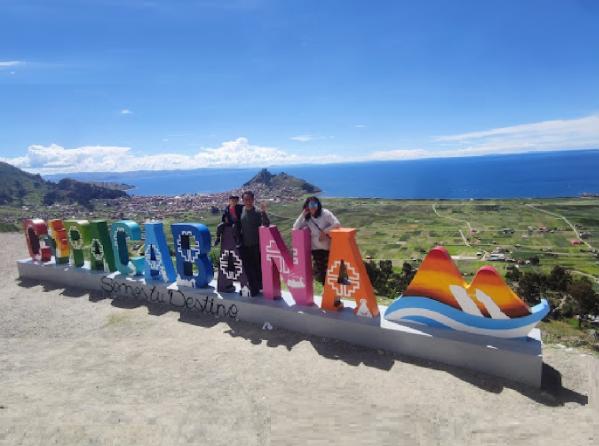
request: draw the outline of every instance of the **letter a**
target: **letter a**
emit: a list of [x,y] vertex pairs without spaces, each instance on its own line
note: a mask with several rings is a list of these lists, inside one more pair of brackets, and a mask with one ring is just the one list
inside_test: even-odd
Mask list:
[[274,299],[281,296],[280,285],[280,277],[284,280],[296,304],[309,306],[313,304],[313,275],[311,262],[310,241],[310,231],[306,228],[292,231],[293,257],[289,252],[276,226],[259,227],[263,286],[263,296],[268,299]]
[[322,308],[326,310],[337,310],[343,307],[340,298],[353,298],[356,303],[355,314],[359,316],[376,317],[379,313],[377,302],[358,247],[355,238],[356,230],[349,228],[338,228],[330,231],[331,237],[331,250],[323,293]]
[[97,271],[112,272],[116,271],[115,259],[107,223],[105,220],[93,220],[90,224],[90,233],[91,237],[90,250],[90,266],[92,271]]
[[225,226],[221,238],[221,244],[217,288],[219,292],[235,292],[234,281],[238,280],[240,283],[240,288],[249,290],[247,277],[244,270],[239,250],[233,232],[232,226]]
[[164,233],[162,222],[149,222],[144,224],[145,232],[145,263],[144,274],[146,282],[154,281],[173,282],[176,280],[176,276]]

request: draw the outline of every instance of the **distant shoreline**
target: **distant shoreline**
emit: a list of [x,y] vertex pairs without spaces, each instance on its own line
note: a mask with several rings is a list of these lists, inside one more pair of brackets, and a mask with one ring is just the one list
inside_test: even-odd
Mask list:
[[[302,166],[290,166],[269,169],[275,173],[283,171],[319,187],[321,197],[401,199],[506,199],[575,197],[599,194],[599,150],[549,152],[512,155],[427,159],[381,162]],[[238,188],[257,173],[255,168],[192,169],[191,170],[114,173],[83,173],[70,176],[82,181],[99,181],[121,183],[135,186],[127,191],[134,196],[172,196],[197,193],[215,194]]]

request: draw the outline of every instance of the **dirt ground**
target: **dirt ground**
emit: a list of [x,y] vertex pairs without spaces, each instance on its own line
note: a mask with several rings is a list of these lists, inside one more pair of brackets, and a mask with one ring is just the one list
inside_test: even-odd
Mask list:
[[229,323],[206,317],[190,316],[159,307],[128,307],[95,294],[18,281],[15,260],[26,257],[25,243],[21,234],[0,234],[0,444],[155,445],[201,444],[232,445],[426,444],[599,445],[599,359],[577,350],[545,346],[544,389],[535,390],[479,374],[350,345],[343,342],[300,335],[275,328],[271,332],[246,323]]

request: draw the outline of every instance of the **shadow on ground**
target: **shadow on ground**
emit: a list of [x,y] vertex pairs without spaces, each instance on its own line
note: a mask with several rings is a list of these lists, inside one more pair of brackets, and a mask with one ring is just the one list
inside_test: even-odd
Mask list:
[[171,311],[179,313],[179,321],[201,327],[210,328],[218,324],[225,324],[229,327],[223,332],[233,337],[244,339],[255,345],[265,344],[269,347],[285,347],[289,352],[298,344],[305,341],[310,342],[319,355],[330,360],[340,360],[351,366],[357,366],[361,364],[383,370],[390,370],[397,361],[417,366],[446,372],[485,391],[493,393],[501,393],[504,388],[510,388],[541,404],[554,407],[562,406],[567,403],[588,404],[588,396],[564,387],[562,383],[562,377],[559,371],[547,364],[543,364],[541,389],[537,389],[496,377],[434,362],[355,345],[340,340],[319,337],[292,332],[284,329],[270,329],[247,322],[220,319],[210,315],[194,313],[188,310],[180,310],[164,305],[118,298],[99,291],[90,291],[73,288],[69,288],[28,279],[23,280],[17,279],[18,286],[29,288],[40,286],[44,292],[62,290],[61,295],[66,297],[77,298],[87,297],[92,303],[107,299],[112,299],[111,306],[127,309],[146,307],[150,315],[159,316]]

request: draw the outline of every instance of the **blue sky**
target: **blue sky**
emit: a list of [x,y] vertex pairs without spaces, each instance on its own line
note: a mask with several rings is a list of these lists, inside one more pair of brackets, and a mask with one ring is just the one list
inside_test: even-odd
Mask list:
[[599,148],[599,2],[592,0],[405,1],[247,0],[161,1],[144,0],[50,1],[0,0],[0,159],[31,171],[47,173],[87,170],[124,170],[324,162],[473,155],[561,149]]

